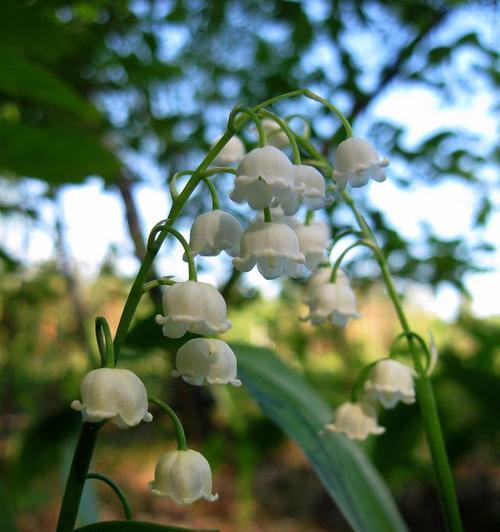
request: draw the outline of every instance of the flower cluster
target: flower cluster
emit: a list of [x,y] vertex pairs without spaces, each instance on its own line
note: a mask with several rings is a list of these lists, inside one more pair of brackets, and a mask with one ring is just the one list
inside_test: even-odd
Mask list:
[[[339,269],[334,277],[327,263],[331,242],[330,227],[322,220],[313,220],[314,212],[329,206],[334,200],[328,195],[325,177],[315,166],[301,163],[298,148],[282,120],[256,119],[261,145],[247,152],[243,141],[235,134],[222,146],[228,135],[220,137],[213,149],[219,151],[211,156],[215,163],[237,166],[220,171],[232,170],[235,176],[230,198],[236,203],[245,204],[258,212],[245,228],[234,215],[219,209],[216,189],[208,178],[220,169],[212,168],[199,177],[209,186],[214,208],[198,216],[191,227],[189,244],[175,228],[161,222],[153,229],[148,245],[162,242],[161,231],[174,235],[185,248],[184,258],[189,264],[189,280],[176,282],[166,277],[162,300],[163,313],[154,316],[165,337],[179,339],[189,333],[201,336],[187,340],[177,351],[172,375],[193,386],[230,384],[238,387],[242,383],[237,377],[237,359],[231,347],[221,339],[211,337],[226,332],[231,326],[224,297],[215,286],[197,280],[194,257],[213,257],[223,252],[229,255],[236,270],[246,273],[256,267],[265,279],[275,279],[283,275],[297,279],[311,273],[305,290],[309,313],[303,320],[317,326],[329,321],[340,327],[346,326],[350,319],[358,317],[355,294],[345,273]],[[201,498],[214,502],[219,496],[212,494],[212,476],[209,464],[202,454],[187,447],[181,423],[170,407],[158,399],[149,397],[142,381],[132,371],[116,368],[112,345],[98,336],[98,343],[104,366],[87,374],[81,384],[81,400],[71,402],[72,408],[81,412],[85,422],[98,423],[110,421],[123,430],[152,420],[148,407],[148,400],[164,409],[175,423],[179,445],[177,450],[167,452],[160,457],[150,486],[154,495],[167,495],[179,504],[189,504]],[[349,138],[338,146],[334,172],[329,176],[336,181],[337,192],[348,183],[355,188],[366,184],[370,177],[377,181],[385,180],[383,168],[389,164],[363,139]],[[367,399],[378,399],[387,407],[393,407],[398,401],[411,402],[414,396],[410,376],[392,360],[392,365],[380,363],[365,386]],[[366,402],[345,404],[337,410],[334,420],[325,427],[325,431],[345,432],[350,437],[362,439],[369,433],[379,434],[384,430],[377,425],[374,409]],[[178,201],[174,178],[171,183],[173,200]],[[294,162],[282,151],[292,147]],[[297,216],[301,209],[307,211],[303,222]]]

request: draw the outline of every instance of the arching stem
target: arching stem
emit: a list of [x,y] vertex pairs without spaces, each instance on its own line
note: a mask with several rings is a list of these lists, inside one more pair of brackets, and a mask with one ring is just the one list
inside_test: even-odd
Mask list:
[[171,407],[161,400],[157,398],[152,396],[148,396],[148,401],[158,406],[167,413],[171,419],[174,425],[176,433],[178,444],[178,450],[187,450],[187,446],[185,434],[184,429],[181,422],[179,418],[175,412]]
[[95,472],[86,474],[86,479],[94,479],[99,480],[107,484],[114,492],[117,496],[123,508],[124,516],[126,520],[132,520],[132,512],[127,497],[123,491],[113,480],[106,476],[102,474]]

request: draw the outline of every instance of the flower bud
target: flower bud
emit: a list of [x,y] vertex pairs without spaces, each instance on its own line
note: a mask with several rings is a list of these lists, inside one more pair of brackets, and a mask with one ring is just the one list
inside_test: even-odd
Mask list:
[[148,484],[153,494],[159,496],[170,496],[177,504],[190,504],[201,498],[212,502],[218,500],[218,494],[212,494],[212,476],[209,463],[201,453],[190,449],[167,452],[160,457],[155,469],[155,479]]
[[227,318],[227,308],[223,297],[215,287],[206,283],[188,280],[165,288],[163,295],[163,302],[164,316],[159,314],[155,318],[155,322],[163,326],[163,335],[172,338],[180,338],[187,332],[203,335],[226,332],[231,326],[231,322]]
[[323,175],[315,168],[309,165],[295,165],[295,180],[296,192],[302,203],[310,210],[318,210],[332,203],[333,199],[327,198],[326,195],[326,184]]
[[293,229],[289,225],[270,222],[254,222],[243,234],[241,245],[241,256],[233,259],[233,264],[237,270],[244,272],[250,271],[256,264],[260,273],[267,279],[274,279],[284,274],[294,278],[301,277],[303,272],[304,255],[300,253],[298,239]]
[[152,416],[148,411],[148,405],[147,392],[143,383],[134,373],[126,369],[106,368],[99,368],[89,372],[82,381],[80,390],[82,401],[74,400],[71,404],[71,408],[82,412],[83,420],[89,422],[97,422],[109,420],[120,428],[126,428],[134,426],[143,421],[148,422],[152,421]]
[[[239,163],[245,154],[245,147],[243,142],[238,136],[234,135],[226,144],[221,150],[217,156],[214,162],[217,164],[230,164]],[[219,137],[216,142],[221,138]]]
[[236,256],[239,254],[241,238],[243,230],[238,220],[228,213],[220,210],[216,210],[204,213],[197,217],[191,228],[190,235],[190,246],[193,257],[197,255],[208,256],[217,256],[220,252],[225,251],[231,256]]
[[289,146],[289,141],[288,137],[285,132],[281,129],[280,125],[273,119],[262,119],[262,125],[267,137],[267,140],[270,145],[275,147],[281,149],[285,148]]
[[375,149],[368,141],[357,138],[349,138],[338,145],[335,157],[335,168],[333,175],[337,183],[338,190],[343,190],[348,182],[353,187],[360,187],[366,185],[370,178],[382,183],[386,178],[384,168],[389,165],[388,159],[381,159]]
[[241,381],[236,378],[237,372],[237,360],[235,354],[226,342],[218,339],[198,338],[189,341],[185,344],[177,351],[176,360],[176,370],[172,371],[172,376],[175,377],[181,376],[184,381],[192,385],[215,384],[231,384],[235,386],[241,386]]
[[314,270],[320,264],[324,261],[330,244],[330,228],[326,223],[320,221],[313,222],[308,225],[302,224],[295,226],[294,229],[298,237],[300,252],[305,255],[306,265],[310,270]]
[[385,428],[377,425],[377,416],[374,408],[366,402],[346,402],[339,406],[335,412],[332,421],[324,427],[323,432],[328,432],[345,433],[350,439],[363,440],[370,434],[379,435],[385,432]]
[[406,365],[392,359],[384,359],[377,363],[372,371],[370,379],[367,380],[364,386],[364,390],[368,399],[378,399],[384,407],[389,409],[394,408],[399,401],[408,404],[415,403],[415,394],[413,380],[412,369]]
[[248,202],[251,208],[261,210],[272,205],[273,201],[281,205],[290,201],[295,193],[295,175],[293,164],[280,150],[272,146],[266,146],[262,148],[256,148],[250,152],[243,158],[238,167],[234,188],[230,196],[232,200],[238,203]]

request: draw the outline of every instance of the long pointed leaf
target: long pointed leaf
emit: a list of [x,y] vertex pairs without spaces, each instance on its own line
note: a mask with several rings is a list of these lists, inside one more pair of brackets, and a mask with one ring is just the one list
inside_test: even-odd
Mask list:
[[196,529],[172,526],[140,521],[126,520],[121,521],[111,521],[96,523],[76,529],[74,532],[218,532],[217,530],[211,529]]
[[232,345],[238,359],[239,375],[245,387],[259,404],[266,415],[279,425],[301,448],[311,462],[316,472],[330,495],[354,530],[366,532],[401,532],[407,529],[387,488],[380,476],[358,446],[342,435],[328,433],[321,436],[320,431],[331,415],[331,410],[302,377],[283,362],[272,352],[266,349],[242,345]]

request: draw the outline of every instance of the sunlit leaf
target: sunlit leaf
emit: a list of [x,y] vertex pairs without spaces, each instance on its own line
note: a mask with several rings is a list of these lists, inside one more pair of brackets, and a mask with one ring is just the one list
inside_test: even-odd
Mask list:
[[300,447],[309,459],[327,491],[350,524],[356,531],[377,532],[405,531],[406,527],[386,486],[372,465],[357,445],[341,435],[333,434],[320,434],[321,429],[331,416],[331,409],[313,390],[305,380],[269,350],[245,345],[232,345],[238,357],[239,375],[245,387],[259,404],[267,416],[274,420]]

